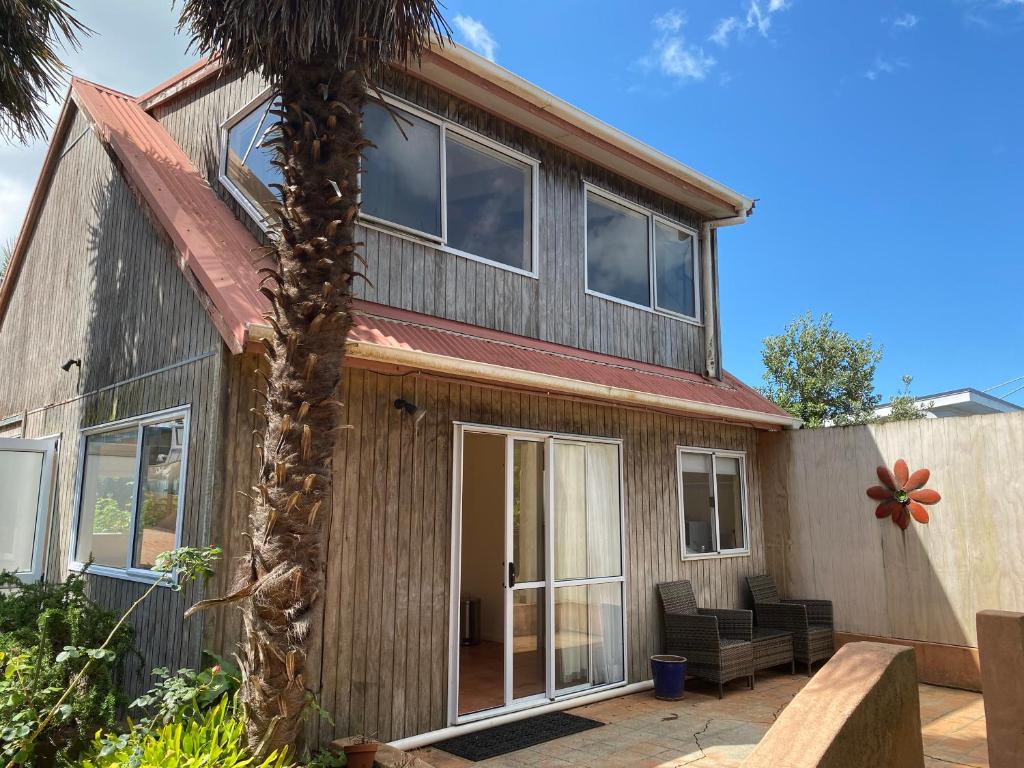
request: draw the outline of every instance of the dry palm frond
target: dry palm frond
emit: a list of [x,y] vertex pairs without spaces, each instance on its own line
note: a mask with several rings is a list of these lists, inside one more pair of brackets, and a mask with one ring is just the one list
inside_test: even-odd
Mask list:
[[345,68],[357,51],[361,66],[370,74],[392,61],[404,62],[416,57],[429,42],[431,35],[447,39],[451,33],[434,0],[181,0],[181,27],[191,31],[193,47],[203,53],[219,53],[234,66],[246,71],[258,72],[272,82],[278,82],[297,61],[312,62],[332,58],[339,67]]

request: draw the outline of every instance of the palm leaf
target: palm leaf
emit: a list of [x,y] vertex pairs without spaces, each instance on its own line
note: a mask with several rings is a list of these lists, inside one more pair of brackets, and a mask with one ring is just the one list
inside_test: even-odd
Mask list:
[[22,143],[45,135],[49,122],[44,110],[46,101],[60,96],[68,70],[59,55],[59,49],[78,49],[80,35],[88,35],[93,32],[73,16],[69,5],[63,0],[0,0],[0,137]]

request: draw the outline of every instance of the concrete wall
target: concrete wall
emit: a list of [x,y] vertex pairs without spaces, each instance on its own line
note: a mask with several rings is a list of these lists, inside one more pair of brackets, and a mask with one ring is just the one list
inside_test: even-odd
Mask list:
[[750,756],[742,763],[743,768],[878,768],[885,766],[904,768],[920,768],[924,763],[917,679],[913,651],[891,645],[872,643],[853,643],[842,648],[789,704]]
[[[961,648],[976,648],[975,613],[986,608],[1017,610],[1024,608],[1024,482],[1024,413],[1017,413],[766,434],[761,437],[759,455],[765,511],[764,535],[768,568],[786,596],[832,598],[837,632],[855,635],[904,639]],[[865,495],[867,487],[877,484],[876,465],[892,466],[901,457],[914,469],[931,469],[928,486],[941,493],[943,501],[932,507],[929,525],[912,523],[906,531],[874,516],[875,503]]]
[[989,759],[991,768],[1018,768],[1024,764],[1024,614],[1005,611],[983,611],[976,616],[981,657]]

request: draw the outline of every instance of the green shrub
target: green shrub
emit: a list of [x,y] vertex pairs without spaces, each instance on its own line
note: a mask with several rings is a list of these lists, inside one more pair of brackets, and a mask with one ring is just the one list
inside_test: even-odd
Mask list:
[[160,679],[150,691],[132,702],[130,708],[143,710],[154,723],[168,723],[185,718],[195,718],[217,705],[224,696],[232,697],[241,685],[241,674],[237,667],[213,654],[204,652],[204,656],[210,656],[216,663],[200,671],[181,669],[172,677],[166,668],[155,668],[152,675]]
[[151,731],[136,726],[126,734],[114,737],[98,735],[93,743],[93,754],[79,763],[77,768],[231,768],[283,768],[289,764],[285,753],[274,753],[262,761],[257,761],[244,747],[244,720],[229,702],[229,696],[223,696],[215,706],[194,719],[186,718],[169,723]]
[[[133,651],[131,628],[123,625],[103,652],[80,650],[98,648],[117,624],[117,617],[86,598],[83,576],[73,573],[63,584],[23,584],[10,574],[0,572],[0,756],[5,764],[14,757],[22,765],[46,765],[57,759],[72,759],[87,745],[98,729],[112,726],[126,700],[115,681],[116,665]],[[32,747],[22,743],[57,702],[73,678],[91,661],[89,670]]]

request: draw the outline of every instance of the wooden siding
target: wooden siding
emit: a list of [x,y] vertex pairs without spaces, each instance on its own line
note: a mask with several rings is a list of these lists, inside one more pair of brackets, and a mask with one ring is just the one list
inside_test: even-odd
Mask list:
[[[699,227],[701,221],[696,213],[643,189],[418,80],[392,72],[385,89],[429,111],[540,161],[538,279],[444,252],[427,243],[368,227],[362,228],[369,282],[357,283],[357,295],[367,300],[576,347],[702,373],[704,369],[703,327],[584,293],[584,182],[588,182],[692,227]],[[221,123],[264,91],[260,79],[221,76],[157,109],[155,114],[222,196],[256,234],[259,230],[217,180]]]
[[[849,633],[976,647],[975,613],[984,609],[1019,610],[1024,603],[1024,514],[1024,482],[1019,469],[1024,463],[1024,413],[1016,413],[777,433],[761,437],[760,455],[765,511],[765,534],[768,565],[784,592],[796,597],[822,597],[834,600],[836,629]],[[927,486],[943,495],[940,503],[930,508],[930,523],[924,527],[914,521],[904,533],[888,520],[877,520],[873,513],[876,503],[865,497],[866,488],[877,484],[875,466],[891,466],[903,457],[913,470],[927,467],[932,473]]]
[[[333,512],[326,535],[325,591],[321,607],[326,620],[315,642],[308,678],[337,725],[321,724],[321,738],[365,731],[387,741],[447,726],[453,427],[455,421],[623,438],[624,466],[628,666],[629,681],[649,679],[648,657],[659,650],[660,620],[654,585],[663,581],[689,577],[703,606],[735,607],[744,604],[742,576],[764,570],[756,433],[753,429],[416,376],[393,376],[348,369],[343,380],[343,398],[350,428],[340,432],[336,454]],[[680,557],[675,452],[677,444],[747,451],[751,553],[745,556],[682,561]],[[227,487],[248,488],[252,462],[251,419],[253,376],[240,368],[232,374],[230,430],[238,442],[228,464]],[[245,500],[239,495],[220,524],[222,544],[237,555],[246,514]],[[228,652],[238,632],[237,612],[226,610],[212,624],[211,646]],[[418,426],[392,406],[400,396],[427,409]]]
[[[0,419],[25,412],[25,437],[60,436],[55,501],[48,530],[45,578],[56,581],[67,574],[79,464],[80,429],[181,405],[191,405],[183,535],[184,545],[208,544],[210,521],[220,501],[220,424],[225,350],[194,292],[177,269],[173,249],[157,233],[81,115],[76,117],[0,333]],[[132,621],[142,661],[132,660],[126,672],[127,689],[134,694],[149,685],[148,671],[157,666],[178,667],[198,663],[203,619],[182,622],[182,611],[204,592],[200,586],[178,592],[162,588]],[[89,576],[89,593],[110,610],[123,611],[146,589],[145,584],[102,576]],[[64,372],[59,367],[68,358],[80,358],[83,366]]]

